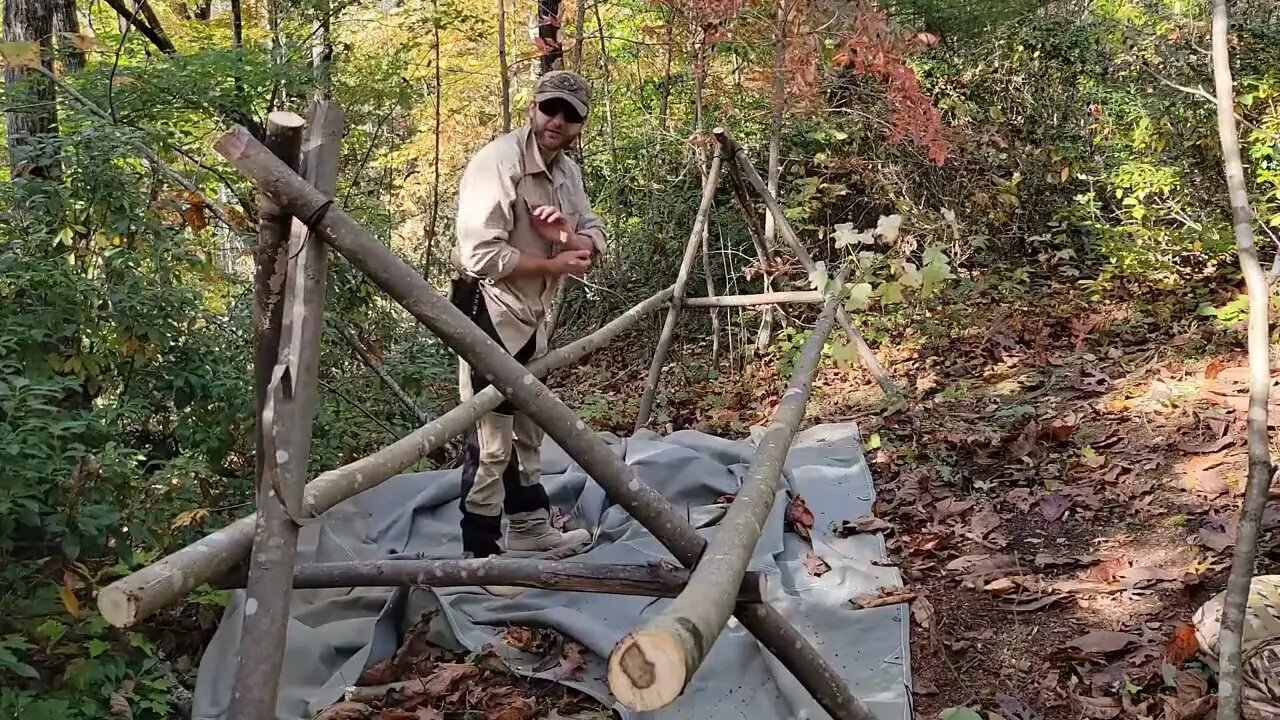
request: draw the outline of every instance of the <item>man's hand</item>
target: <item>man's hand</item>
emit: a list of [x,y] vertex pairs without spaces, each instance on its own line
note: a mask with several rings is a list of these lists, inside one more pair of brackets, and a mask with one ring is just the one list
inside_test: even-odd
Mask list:
[[550,271],[557,275],[583,275],[589,270],[592,264],[592,252],[585,250],[568,250],[555,255],[547,261]]
[[538,235],[547,242],[561,249],[590,251],[594,249],[594,244],[590,237],[578,234],[565,223],[564,216],[554,206],[542,205],[534,208],[531,213],[534,228]]

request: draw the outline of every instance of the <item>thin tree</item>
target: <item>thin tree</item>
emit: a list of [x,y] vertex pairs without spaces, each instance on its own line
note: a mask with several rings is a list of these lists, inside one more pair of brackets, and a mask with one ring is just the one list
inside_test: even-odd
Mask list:
[[78,45],[74,39],[80,32],[75,0],[54,0],[53,29],[57,36],[63,64],[67,71],[75,73],[85,67],[86,57],[85,51]]
[[510,82],[509,67],[506,52],[506,35],[505,8],[506,0],[498,0],[497,28],[498,40],[498,52],[503,129],[503,133],[511,131]]
[[1218,127],[1229,194],[1229,202],[1241,269],[1248,290],[1248,362],[1250,373],[1249,409],[1247,421],[1248,475],[1230,573],[1225,594],[1219,639],[1219,720],[1237,720],[1241,715],[1242,685],[1242,638],[1247,601],[1254,572],[1259,527],[1268,495],[1272,470],[1268,431],[1268,411],[1270,376],[1269,334],[1269,287],[1258,258],[1253,233],[1253,215],[1249,202],[1234,113],[1235,105],[1228,47],[1229,20],[1226,0],[1212,0],[1212,57],[1217,103]]
[[[442,83],[440,65],[440,28],[439,5],[438,0],[433,2],[434,82],[433,96],[434,104],[434,130],[433,171],[432,196],[429,217],[424,227],[426,242],[423,269],[423,277],[430,283],[433,255],[433,247],[437,232],[438,211],[439,205],[440,163],[441,108]],[[505,121],[509,126],[509,107],[504,115]],[[504,96],[504,104],[509,100]]]

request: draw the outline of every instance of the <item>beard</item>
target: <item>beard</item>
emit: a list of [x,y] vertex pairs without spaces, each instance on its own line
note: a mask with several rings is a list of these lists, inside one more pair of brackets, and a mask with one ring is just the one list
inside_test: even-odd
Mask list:
[[552,152],[563,150],[572,143],[574,136],[565,129],[554,130],[545,126],[534,128],[535,138],[540,148],[545,151]]

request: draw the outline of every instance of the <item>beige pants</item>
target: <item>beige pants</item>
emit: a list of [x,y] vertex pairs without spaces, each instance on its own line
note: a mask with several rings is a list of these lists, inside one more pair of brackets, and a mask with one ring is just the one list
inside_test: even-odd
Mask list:
[[[529,488],[539,484],[541,477],[541,461],[540,450],[545,432],[530,418],[516,409],[506,400],[494,410],[482,416],[476,424],[477,462],[473,481],[465,496],[463,507],[466,511],[488,516],[502,515],[507,485]],[[471,370],[465,361],[459,361],[459,386],[461,399],[465,402],[473,396]],[[511,509],[517,512],[533,509],[520,507]]]

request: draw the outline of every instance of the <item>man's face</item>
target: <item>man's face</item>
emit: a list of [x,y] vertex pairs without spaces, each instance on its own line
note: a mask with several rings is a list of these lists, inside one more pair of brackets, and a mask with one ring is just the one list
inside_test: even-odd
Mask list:
[[542,150],[550,152],[560,151],[568,147],[580,133],[584,120],[570,102],[557,98],[552,98],[533,103],[530,110],[532,127],[537,143]]

